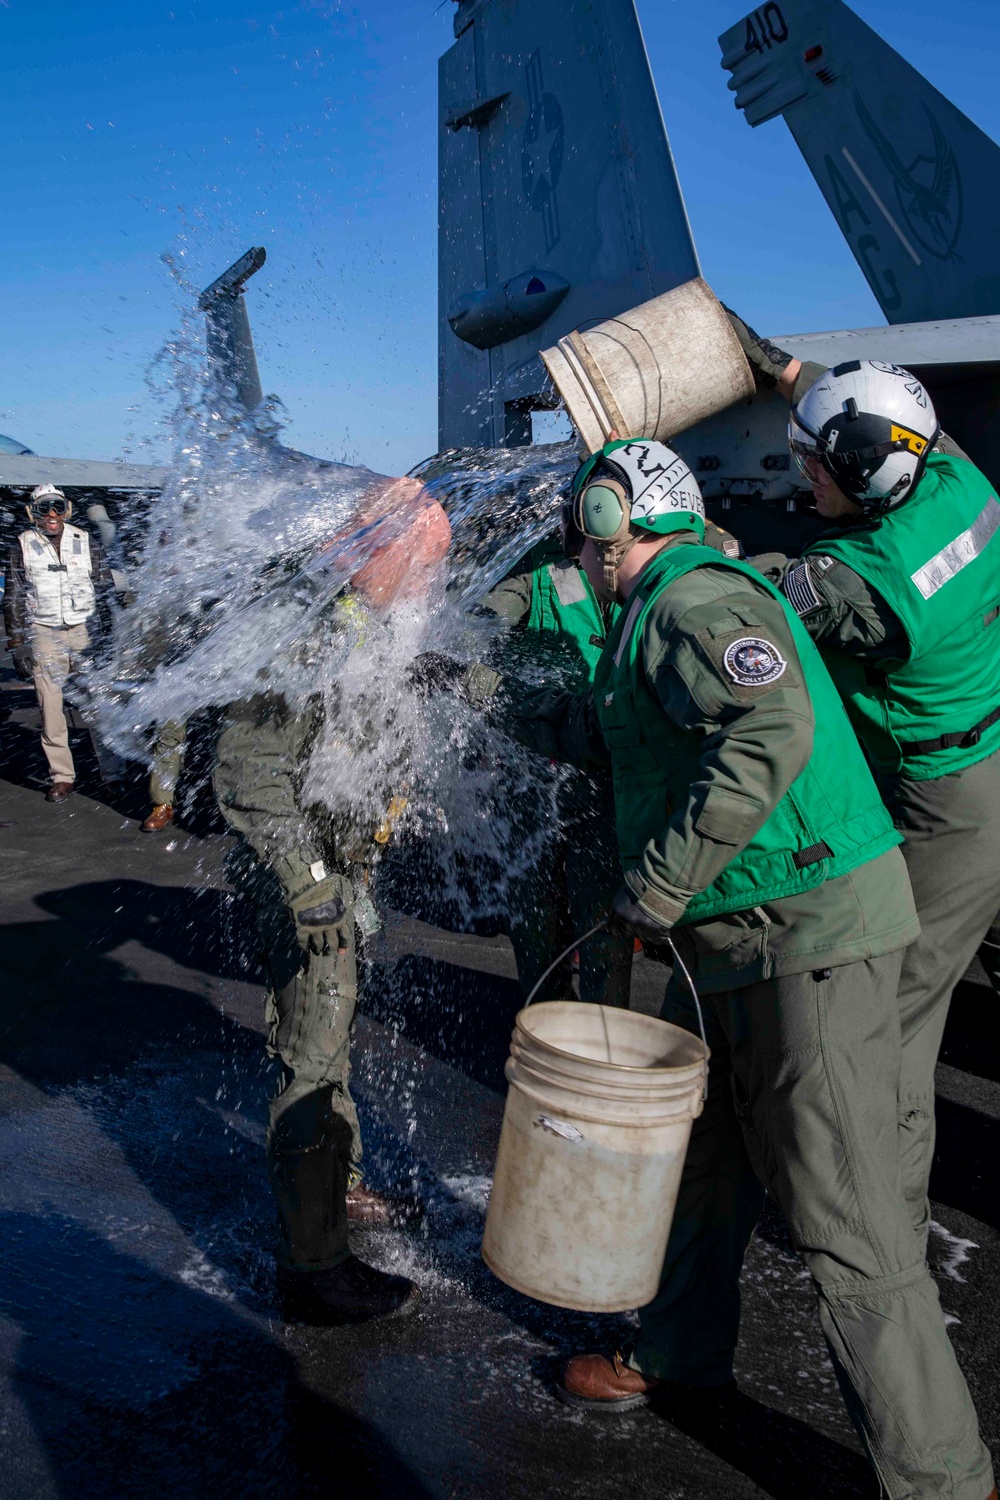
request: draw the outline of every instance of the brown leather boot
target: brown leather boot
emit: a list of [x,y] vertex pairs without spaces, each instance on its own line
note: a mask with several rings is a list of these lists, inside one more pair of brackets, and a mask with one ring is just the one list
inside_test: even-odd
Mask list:
[[575,1407],[608,1412],[624,1412],[645,1405],[660,1382],[631,1369],[625,1362],[619,1351],[610,1359],[600,1354],[583,1354],[574,1356],[567,1361],[555,1393],[564,1403]]
[[174,809],[172,805],[166,804],[160,804],[153,807],[151,812],[141,825],[141,830],[147,832],[160,832],[164,830],[174,821]]
[[59,803],[65,801],[70,793],[74,790],[74,783],[65,781],[54,781],[46,793],[46,801],[53,803]]
[[358,1181],[347,1193],[347,1216],[349,1224],[361,1229],[399,1229],[411,1226],[423,1218],[424,1206],[414,1195],[397,1195],[381,1194],[370,1188],[362,1181]]

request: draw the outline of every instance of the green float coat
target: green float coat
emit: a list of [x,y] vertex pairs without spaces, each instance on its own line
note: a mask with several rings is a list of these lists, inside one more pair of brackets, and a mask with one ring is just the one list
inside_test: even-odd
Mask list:
[[[901,842],[875,786],[841,702],[814,644],[788,603],[750,566],[725,558],[710,548],[688,544],[665,550],[648,565],[622,619],[611,634],[594,678],[594,699],[602,731],[612,762],[619,847],[624,868],[632,867],[649,841],[659,839],[675,808],[687,801],[690,786],[698,780],[702,741],[671,723],[647,682],[640,654],[644,625],[652,605],[674,581],[697,567],[729,568],[747,576],[756,591],[765,590],[782,603],[805,676],[815,716],[816,731],[810,760],[777,807],[713,883],[692,898],[682,919],[684,924],[799,894],[871,860]],[[714,788],[699,815],[699,826],[723,843],[741,844],[754,806],[744,795]],[[811,859],[800,868],[794,856],[827,844],[831,856]]]
[[[561,669],[566,687],[579,690],[591,683],[601,656],[609,625],[590,583],[582,569],[565,557],[557,541],[549,539],[534,549],[526,560],[531,570],[531,602],[525,629],[552,637],[551,647]],[[618,606],[612,606],[609,622],[613,624],[619,613]]]
[[925,779],[956,771],[993,753],[1000,745],[1000,721],[987,728],[976,743],[920,753],[908,752],[906,744],[970,730],[1000,705],[1000,504],[989,481],[969,461],[934,453],[912,497],[886,514],[879,524],[815,543],[808,551],[815,570],[817,555],[837,558],[871,585],[885,600],[902,624],[911,650],[906,661],[879,663],[885,672],[875,672],[845,652],[821,648],[857,732],[877,768]]

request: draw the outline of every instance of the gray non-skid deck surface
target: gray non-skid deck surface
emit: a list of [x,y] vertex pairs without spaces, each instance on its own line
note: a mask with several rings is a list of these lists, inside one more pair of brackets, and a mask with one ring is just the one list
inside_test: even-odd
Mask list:
[[[875,1495],[822,1350],[807,1276],[788,1250],[776,1215],[763,1223],[746,1266],[739,1420],[702,1441],[653,1411],[602,1419],[569,1412],[552,1398],[551,1379],[565,1352],[627,1340],[629,1319],[562,1314],[507,1291],[477,1257],[487,1186],[502,1110],[502,1065],[517,998],[506,941],[454,935],[395,917],[379,952],[356,1042],[356,1084],[374,1182],[403,1182],[412,1170],[430,1205],[420,1234],[359,1237],[357,1246],[383,1266],[408,1270],[424,1289],[418,1316],[399,1324],[321,1332],[283,1327],[273,1305],[270,1262],[271,1211],[261,1157],[270,1069],[262,1047],[262,993],[232,951],[238,924],[220,869],[225,840],[213,833],[144,837],[130,818],[81,792],[62,808],[46,805],[31,777],[40,772],[32,697],[3,683],[18,711],[0,731],[0,1448],[0,1497],[47,1497],[444,1497],[776,1497],[780,1500]],[[958,999],[941,1072],[941,1146],[935,1181],[942,1296],[989,1435],[997,1431],[999,1048],[994,996],[971,974]],[[640,962],[635,1003],[652,1005],[664,975]]]

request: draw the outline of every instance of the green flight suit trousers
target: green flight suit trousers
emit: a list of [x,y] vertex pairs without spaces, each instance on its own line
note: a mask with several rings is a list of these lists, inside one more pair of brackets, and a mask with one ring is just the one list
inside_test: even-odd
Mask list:
[[265,1016],[269,1028],[268,1051],[281,1065],[279,1088],[270,1103],[266,1142],[267,1168],[279,1219],[278,1261],[298,1269],[326,1269],[347,1257],[346,1195],[351,1171],[360,1161],[362,1152],[358,1119],[349,1088],[351,1035],[357,1000],[356,952],[353,937],[353,893],[350,880],[342,876],[339,893],[346,906],[352,937],[347,953],[313,954],[300,947],[278,880],[244,842],[227,862],[227,873],[254,905],[268,989]]
[[920,937],[905,951],[899,993],[903,1043],[903,1065],[900,1093],[904,1188],[917,1229],[925,1246],[930,1222],[928,1186],[935,1141],[935,1102],[934,1075],[952,992],[979,949],[988,966],[998,949],[988,941],[1000,908],[1000,751],[960,771],[929,780],[895,779],[882,789],[904,841],[903,849],[921,927]]
[[[279,1261],[296,1269],[315,1270],[329,1268],[348,1257],[346,1195],[352,1166],[361,1159],[361,1144],[357,1118],[349,1087],[351,1033],[357,1002],[357,985],[353,889],[349,874],[308,810],[300,806],[296,777],[306,762],[315,729],[315,715],[292,713],[281,700],[265,696],[232,707],[218,740],[213,780],[222,816],[240,839],[226,861],[232,883],[248,897],[254,909],[268,984],[269,1053],[281,1063],[280,1087],[271,1102],[267,1135],[267,1165],[279,1217]],[[321,858],[345,906],[351,938],[346,952],[315,955],[300,946],[286,899],[309,886],[311,864]]]
[[[897,1097],[902,1048],[896,995],[902,955],[897,953],[840,967],[769,980],[710,996],[703,1001],[712,1056],[707,1106],[693,1129],[658,1298],[640,1312],[640,1332],[631,1363],[646,1374],[706,1386],[729,1380],[738,1333],[740,1268],[767,1188],[782,1207],[797,1252],[810,1271],[818,1296],[820,1323],[848,1409],[889,1500],[985,1500],[993,1482],[989,1456],[979,1437],[976,1413],[949,1339],[936,1289],[903,1195]],[[690,999],[671,983],[663,1017],[698,1032]]]

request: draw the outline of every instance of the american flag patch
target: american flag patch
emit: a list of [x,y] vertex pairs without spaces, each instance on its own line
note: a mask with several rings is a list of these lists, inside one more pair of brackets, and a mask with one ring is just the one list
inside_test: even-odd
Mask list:
[[783,590],[793,608],[800,617],[806,616],[823,607],[824,601],[819,595],[814,585],[808,562],[803,561],[787,572],[783,581]]

